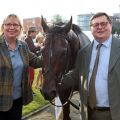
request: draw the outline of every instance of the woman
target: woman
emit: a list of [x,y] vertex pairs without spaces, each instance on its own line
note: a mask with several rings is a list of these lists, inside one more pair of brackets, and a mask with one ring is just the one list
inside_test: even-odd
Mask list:
[[41,63],[40,58],[37,57],[34,53],[30,52],[30,51],[26,43],[22,41],[18,40],[18,38],[21,32],[22,28],[22,26],[20,20],[17,15],[13,14],[10,14],[5,18],[1,27],[2,34],[0,37],[0,120],[21,120],[22,116],[22,105],[25,105],[29,103],[33,100],[32,92],[31,88],[29,84],[29,66],[31,66],[35,68],[39,68]]

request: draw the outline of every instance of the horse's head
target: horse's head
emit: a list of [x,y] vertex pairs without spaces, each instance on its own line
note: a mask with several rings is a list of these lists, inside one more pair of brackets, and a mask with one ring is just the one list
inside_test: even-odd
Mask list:
[[42,50],[43,60],[43,74],[44,78],[43,83],[41,90],[41,92],[45,99],[50,101],[56,97],[56,96],[59,92],[58,87],[59,89],[58,85],[61,84],[61,79],[64,74],[70,70],[73,69],[75,62],[78,50],[81,48],[82,48],[89,44],[90,42],[89,38],[83,33],[79,27],[80,26],[74,25],[72,23],[72,16],[68,23],[60,26],[54,25],[51,27],[48,26],[42,16],[42,24],[43,30],[45,34],[44,47]]
[[[57,87],[60,82],[60,80],[63,74],[69,69],[70,69],[70,62],[72,66],[71,51],[71,45],[69,43],[69,37],[73,36],[71,34],[71,36],[67,35],[70,34],[71,29],[72,25],[72,16],[70,20],[66,25],[62,26],[55,26],[49,27],[46,23],[42,17],[42,24],[43,30],[45,33],[44,49],[42,50],[43,60],[43,74],[44,78],[43,85],[41,89],[41,92],[45,99],[47,100],[51,100],[56,96],[57,92]],[[74,51],[73,49],[72,53]],[[73,32],[72,34],[74,34]],[[76,37],[78,36],[74,36]],[[73,39],[74,37],[72,38]]]

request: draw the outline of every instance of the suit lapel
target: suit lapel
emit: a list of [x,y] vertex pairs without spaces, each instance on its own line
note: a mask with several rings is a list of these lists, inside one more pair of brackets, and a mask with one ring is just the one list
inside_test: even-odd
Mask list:
[[111,71],[115,64],[117,60],[120,56],[120,41],[114,38],[113,37],[112,44],[110,57],[109,68],[109,73]]
[[88,78],[89,70],[90,63],[92,51],[93,41],[88,47],[85,52],[85,67],[86,75]]
[[27,57],[28,59],[27,54],[27,50],[26,50],[24,45],[20,46],[22,47],[19,47],[20,54],[23,61],[23,64],[26,65],[28,64],[28,60]]
[[12,68],[12,64],[11,59],[9,53],[9,51],[5,42],[6,41],[2,41],[0,49],[1,53],[1,54],[3,57],[5,64],[10,68]]
[[[110,57],[109,68],[109,73],[111,71],[114,66],[114,65],[119,57],[120,55],[120,44],[119,43],[120,41],[113,37],[111,51]],[[85,69],[87,77],[88,77],[90,63],[91,57],[90,57],[92,53],[92,50],[93,42],[92,42],[85,51]]]

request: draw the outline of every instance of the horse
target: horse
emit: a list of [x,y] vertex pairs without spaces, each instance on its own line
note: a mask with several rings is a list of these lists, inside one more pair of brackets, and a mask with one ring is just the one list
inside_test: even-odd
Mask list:
[[[66,102],[70,96],[72,88],[69,88],[63,91],[59,91],[58,88],[58,86],[60,83],[61,78],[70,70],[72,70],[74,67],[75,62],[78,50],[84,47],[90,43],[90,41],[88,37],[84,34],[78,25],[74,24],[72,24],[72,16],[67,24],[59,25],[48,26],[42,16],[41,24],[45,35],[44,46],[44,47],[41,52],[42,52],[43,62],[43,76],[44,78],[42,87],[40,91],[41,91],[41,93],[45,99],[46,100],[52,101],[58,94],[60,98],[62,104],[66,103]],[[63,105],[63,120],[71,120],[70,115],[70,106],[68,101],[67,104]]]

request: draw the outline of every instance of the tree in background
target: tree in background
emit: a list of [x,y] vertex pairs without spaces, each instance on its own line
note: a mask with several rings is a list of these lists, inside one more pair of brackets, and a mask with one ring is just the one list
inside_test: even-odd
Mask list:
[[57,23],[65,23],[66,21],[65,20],[61,15],[57,14],[53,16],[51,20],[51,22],[53,25]]
[[113,34],[118,33],[116,34],[120,35],[120,18],[119,17],[117,18],[113,18],[112,21],[113,28],[112,31]]

